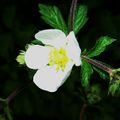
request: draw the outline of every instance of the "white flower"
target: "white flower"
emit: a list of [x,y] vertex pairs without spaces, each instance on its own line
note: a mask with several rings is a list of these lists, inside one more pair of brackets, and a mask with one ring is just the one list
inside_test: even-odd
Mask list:
[[46,46],[36,45],[30,46],[27,50],[25,54],[25,61],[27,66],[32,69],[37,69],[37,71],[34,76],[33,79],[34,83],[41,89],[51,92],[54,92],[63,84],[70,74],[73,66],[75,64],[76,66],[80,66],[81,62],[80,53],[81,55],[81,50],[77,41],[75,37],[74,32],[70,32],[68,36],[65,35],[61,30],[55,29],[49,29],[47,30],[39,31],[35,36],[36,39],[42,41],[42,43]]

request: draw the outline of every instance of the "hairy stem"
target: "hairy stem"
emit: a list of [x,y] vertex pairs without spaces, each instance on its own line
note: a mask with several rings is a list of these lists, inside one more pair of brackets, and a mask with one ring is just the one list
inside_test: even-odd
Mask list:
[[80,114],[80,120],[83,120],[84,119],[84,115],[87,105],[88,104],[84,103],[81,109]]
[[110,74],[112,74],[112,69],[107,66],[104,65],[92,59],[87,57],[88,56],[83,56],[82,54],[81,58],[91,64],[103,70],[104,71],[105,71]]
[[72,3],[71,4],[69,16],[70,20],[70,29],[69,27],[70,31],[73,31],[74,20],[75,12],[77,4],[77,0],[72,0]]
[[[5,99],[3,100],[9,104],[16,96],[26,88],[32,83],[34,82],[32,81],[28,81],[25,85],[21,86],[16,89]],[[3,108],[3,107],[0,103],[0,112]],[[1,100],[0,99],[0,101],[1,101]]]
[[14,98],[15,97],[26,88],[34,81],[29,81],[24,85],[19,87],[10,94],[6,99],[9,104]]

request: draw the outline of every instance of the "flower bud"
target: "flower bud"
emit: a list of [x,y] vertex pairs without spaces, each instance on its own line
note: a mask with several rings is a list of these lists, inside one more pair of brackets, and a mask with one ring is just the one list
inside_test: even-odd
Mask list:
[[21,51],[18,56],[17,55],[16,61],[21,65],[25,64],[25,59],[24,58],[25,54],[24,56],[25,52],[23,51]]
[[120,84],[120,68],[116,69],[113,69],[111,74],[110,75],[110,82],[111,84],[115,82],[116,83]]
[[111,93],[113,95],[119,90],[120,82],[120,68],[116,69],[113,69],[111,74],[110,75],[110,81],[109,92],[107,93]]

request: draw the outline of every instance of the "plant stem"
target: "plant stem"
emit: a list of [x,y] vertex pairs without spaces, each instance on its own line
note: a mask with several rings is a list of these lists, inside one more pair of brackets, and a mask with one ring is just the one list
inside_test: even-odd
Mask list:
[[80,114],[80,120],[83,120],[84,119],[84,115],[87,105],[88,104],[84,103],[81,109]]
[[[32,83],[34,82],[32,81],[28,81],[25,85],[21,86],[16,89],[5,99],[2,99],[9,104],[16,96],[26,88]],[[0,112],[3,108],[2,104],[1,103],[0,106]],[[2,100],[1,98],[0,101]]]
[[112,74],[112,69],[111,68],[100,63],[92,59],[87,57],[88,56],[83,56],[82,54],[81,58],[91,64],[105,71],[110,74]]
[[8,119],[9,120],[13,120],[10,109],[9,110],[9,106],[7,106],[4,108],[4,112],[5,112]]
[[32,83],[33,83],[33,81],[29,81],[24,85],[19,87],[10,94],[6,99],[8,103],[9,104],[14,98],[15,97],[22,91]]
[[[9,106],[7,100],[5,99],[0,98],[0,103],[1,101],[0,107],[0,109],[1,111],[3,108],[4,116],[5,114],[8,119],[9,120],[13,120],[10,109],[9,110]],[[0,118],[0,120],[1,120],[1,119]]]
[[70,20],[70,31],[73,31],[74,21],[75,12],[77,4],[77,0],[72,0],[72,3],[71,4],[69,16]]

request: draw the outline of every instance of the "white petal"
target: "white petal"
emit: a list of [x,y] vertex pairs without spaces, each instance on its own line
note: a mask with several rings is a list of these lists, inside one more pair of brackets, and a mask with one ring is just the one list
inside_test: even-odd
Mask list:
[[49,30],[45,30],[39,31],[36,35],[35,33],[35,38],[39,40],[44,44],[49,45],[53,45],[51,46],[58,47],[63,46],[66,42],[66,36],[61,30],[55,29],[47,29]]
[[68,77],[70,75],[71,71],[73,65],[70,65],[67,67],[66,68],[65,72],[64,72],[60,70],[61,71],[56,71],[54,67],[47,66],[44,68],[40,70],[38,70],[34,76],[33,80],[34,82],[40,89],[51,92],[55,92],[65,81]]
[[43,67],[48,63],[48,58],[49,60],[48,56],[49,58],[48,53],[49,55],[49,49],[43,46],[38,45],[34,45],[34,46],[29,47],[26,52],[25,55],[25,61],[27,66],[32,69],[39,69]]
[[80,53],[81,55],[81,50],[78,43],[74,34],[74,32],[70,32],[68,36],[67,37],[68,42],[67,47],[68,56],[73,60],[76,66],[79,66],[81,64],[81,60]]
[[66,65],[65,69],[64,70],[65,77],[64,78],[61,84],[62,85],[66,80],[69,76],[72,70],[73,65],[74,65],[72,61],[69,61]]

